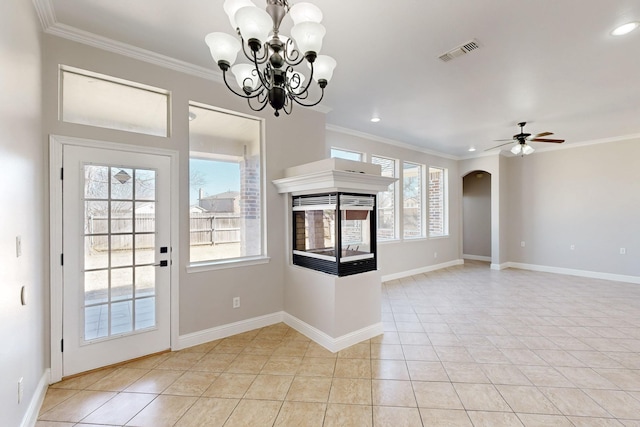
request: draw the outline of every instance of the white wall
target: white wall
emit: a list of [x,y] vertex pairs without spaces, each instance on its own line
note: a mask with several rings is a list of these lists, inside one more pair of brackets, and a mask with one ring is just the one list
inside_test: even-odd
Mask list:
[[464,176],[463,181],[463,254],[468,255],[491,258],[491,174],[481,171],[475,171]]
[[[508,206],[509,213],[508,248],[510,261],[528,264],[640,277],[640,139],[634,139],[546,152],[538,152],[529,156],[508,158],[507,163],[507,174],[510,188]],[[626,248],[626,255],[619,255],[620,248]],[[520,246],[521,241],[525,241],[525,247]]]
[[[44,104],[46,133],[178,150],[179,154],[180,182],[179,192],[180,218],[180,242],[172,243],[179,246],[181,256],[179,264],[174,263],[174,268],[179,268],[179,327],[181,335],[201,331],[235,322],[281,311],[283,307],[284,266],[286,262],[285,242],[288,235],[286,228],[285,196],[279,195],[271,181],[282,177],[284,168],[321,159],[324,154],[325,115],[308,109],[294,107],[293,115],[275,118],[269,108],[255,115],[266,118],[266,190],[267,250],[270,262],[265,264],[194,273],[187,273],[189,235],[188,212],[189,201],[188,164],[189,155],[188,132],[188,102],[192,101],[250,114],[246,101],[230,93],[224,85],[52,36],[44,36],[44,66],[45,92]],[[57,81],[59,63],[161,88],[171,91],[172,133],[168,139],[60,122],[57,117]],[[241,297],[241,308],[232,310],[232,299],[235,295]]]
[[[430,266],[451,262],[461,259],[459,242],[460,238],[461,180],[458,170],[458,161],[451,159],[415,150],[370,139],[365,136],[359,136],[333,130],[327,130],[326,151],[325,156],[329,156],[330,147],[346,149],[365,153],[367,162],[374,155],[400,160],[400,166],[404,160],[429,166],[448,168],[449,202],[449,237],[427,239],[429,238],[378,242],[378,267],[383,277],[415,270],[423,269]],[[402,191],[401,182],[397,190]],[[433,256],[437,252],[437,259]],[[403,217],[399,216],[400,222]]]
[[[44,249],[48,243],[44,233],[45,183],[44,140],[41,135],[41,74],[39,25],[32,3],[24,0],[3,0],[0,4],[0,118],[0,170],[2,178],[2,189],[0,193],[0,349],[0,423],[4,426],[19,426],[25,414],[48,364],[47,340],[48,296]],[[23,376],[24,394],[21,404],[17,403],[18,380]],[[27,304],[23,307],[20,302],[20,290],[23,285],[27,291]],[[22,241],[22,256],[16,257],[16,238],[19,234]]]

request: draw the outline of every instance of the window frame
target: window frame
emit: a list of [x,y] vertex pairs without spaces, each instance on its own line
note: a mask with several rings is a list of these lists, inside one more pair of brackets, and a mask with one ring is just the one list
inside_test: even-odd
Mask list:
[[[435,166],[428,166],[428,173],[429,175],[427,184],[429,193],[428,200],[428,220],[427,218],[428,234],[428,238],[445,238],[450,236],[449,227],[449,191],[448,178],[449,174],[447,168]],[[442,234],[432,234],[432,210],[433,208],[430,195],[431,189],[431,170],[436,170],[440,171],[442,177],[440,186],[441,190],[440,192],[441,196],[442,212],[439,226],[442,230]]]
[[[336,147],[332,147],[330,148],[329,157],[332,158],[337,158],[354,161],[365,162],[366,160],[366,156],[364,152],[363,152],[347,149]],[[356,154],[360,156],[360,160],[356,160],[344,157],[336,156],[333,155],[334,151],[339,152]]]
[[[65,65],[60,65],[58,73],[59,96],[58,97],[58,121],[75,125],[88,126],[98,128],[162,138],[169,138],[172,134],[172,125],[171,109],[172,99],[171,92],[165,89],[152,86],[141,83],[87,70]],[[164,126],[163,133],[146,132],[141,130],[133,130],[122,127],[118,127],[65,119],[65,87],[64,78],[65,74],[80,76],[102,81],[108,83],[142,91],[165,97],[166,105],[165,104]]]
[[[249,266],[268,263],[271,259],[268,255],[267,236],[267,231],[266,226],[267,222],[266,195],[267,191],[266,186],[266,142],[265,119],[230,110],[220,108],[210,105],[193,101],[189,101],[189,108],[193,107],[212,111],[223,114],[228,114],[256,121],[259,126],[259,166],[260,170],[259,175],[259,183],[260,195],[258,199],[260,204],[259,210],[260,242],[260,253],[256,255],[251,255],[229,258],[215,259],[200,261],[191,261],[191,245],[189,239],[189,255],[186,269],[188,273],[194,273],[206,271]],[[198,151],[194,152],[199,154],[192,157],[190,149],[188,160],[194,159],[220,161],[232,161],[237,157],[218,153]],[[191,205],[190,200],[187,207],[187,213],[190,209]],[[190,173],[189,171],[189,186],[190,184]]]
[[[399,240],[399,208],[400,204],[399,202],[400,198],[398,189],[400,180],[398,179],[399,171],[399,159],[396,159],[384,156],[376,155],[372,154],[369,161],[373,164],[379,164],[374,162],[374,159],[380,159],[390,161],[393,163],[393,177],[397,180],[389,186],[393,188],[393,216],[392,220],[393,224],[393,236],[390,238],[380,238],[379,229],[381,222],[377,216],[376,221],[376,237],[378,242],[381,243],[390,242]],[[377,193],[376,211],[380,210],[382,206],[380,202],[380,193],[385,193],[389,191],[388,189]]]
[[[426,165],[404,160],[402,162],[402,240],[414,240],[427,238],[427,233],[425,229],[426,223],[426,215],[425,202],[426,198],[425,183],[425,173]],[[405,166],[406,164],[417,166],[420,174],[419,180],[420,186],[419,192],[420,200],[418,204],[420,211],[418,216],[420,224],[420,236],[407,236],[405,227],[406,215],[405,209],[406,207],[405,179],[406,179],[405,170]]]

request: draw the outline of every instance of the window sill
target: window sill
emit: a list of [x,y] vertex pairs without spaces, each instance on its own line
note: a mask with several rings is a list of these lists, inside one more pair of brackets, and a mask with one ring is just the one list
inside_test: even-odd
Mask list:
[[189,264],[186,268],[187,273],[196,273],[210,271],[233,268],[243,267],[255,265],[266,264],[270,262],[270,257],[266,256],[260,256],[256,257],[225,260]]
[[380,245],[385,245],[389,244],[400,243],[401,241],[401,240],[396,238],[396,239],[378,240],[377,239],[377,244]]
[[421,237],[403,237],[402,240],[404,242],[412,242],[427,241],[428,239],[428,238],[424,236],[419,236]]
[[429,240],[446,239],[452,237],[449,235],[443,235],[441,236],[431,236],[430,235]]

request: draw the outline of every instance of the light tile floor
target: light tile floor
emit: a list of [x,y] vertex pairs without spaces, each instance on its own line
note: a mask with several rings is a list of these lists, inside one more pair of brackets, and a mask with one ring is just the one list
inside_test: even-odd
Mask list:
[[293,426],[376,426],[640,426],[640,285],[517,270],[491,271],[485,263],[473,262],[464,265],[383,284],[383,335],[332,354],[282,323],[185,350],[151,357],[122,366],[97,371],[52,385],[48,390],[36,427],[89,426]]

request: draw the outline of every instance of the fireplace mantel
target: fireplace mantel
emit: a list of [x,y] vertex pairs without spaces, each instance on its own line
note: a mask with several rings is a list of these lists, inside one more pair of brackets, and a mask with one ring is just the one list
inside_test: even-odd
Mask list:
[[388,186],[398,179],[394,178],[381,176],[381,169],[379,165],[336,158],[331,158],[294,167],[285,170],[285,177],[272,181],[280,193],[290,193],[294,196],[325,192],[352,192],[368,194],[374,194],[387,190]]

